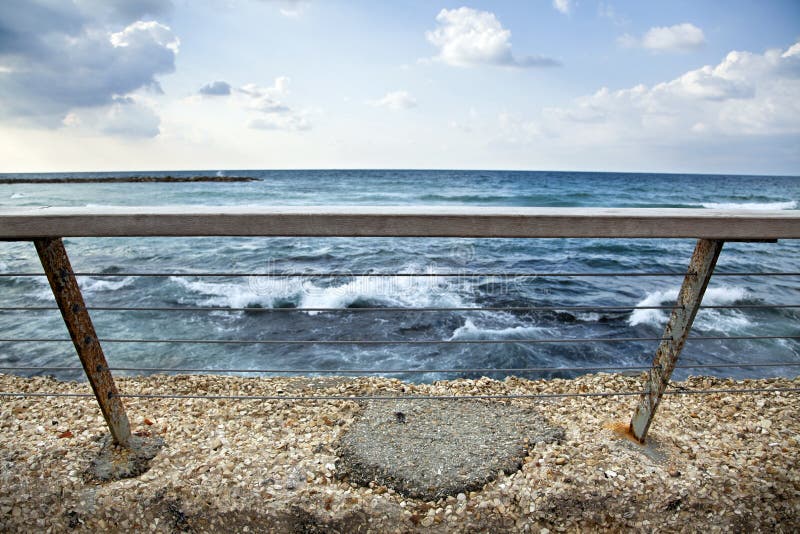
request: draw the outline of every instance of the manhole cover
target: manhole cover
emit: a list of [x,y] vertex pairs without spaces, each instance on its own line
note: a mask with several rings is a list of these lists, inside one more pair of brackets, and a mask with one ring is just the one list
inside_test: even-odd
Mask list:
[[478,489],[495,478],[499,471],[511,474],[520,468],[528,448],[537,442],[551,442],[563,439],[563,430],[549,425],[534,409],[493,402],[466,400],[452,402],[425,400],[368,403],[351,427],[340,439],[338,447],[337,475],[366,486],[372,481],[391,488],[404,495],[427,500],[434,500],[445,496]]

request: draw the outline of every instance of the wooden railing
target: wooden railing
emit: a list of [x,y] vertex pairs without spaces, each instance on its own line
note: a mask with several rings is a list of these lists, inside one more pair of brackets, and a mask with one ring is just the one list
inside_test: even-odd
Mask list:
[[442,237],[521,238],[708,238],[726,240],[759,240],[792,239],[800,237],[800,212],[791,210],[765,211],[659,208],[580,208],[470,207],[417,206],[411,207],[377,206],[296,207],[202,206],[157,206],[153,207],[117,207],[95,208],[71,207],[3,208],[0,212],[0,239],[19,239],[43,237],[241,236],[340,237]]
[[643,442],[684,344],[725,241],[771,241],[800,238],[800,211],[759,211],[688,209],[556,208],[416,207],[365,206],[335,207],[251,207],[168,206],[158,207],[59,208],[53,207],[0,209],[0,241],[33,241],[74,344],[116,444],[131,446],[128,419],[60,238],[65,237],[221,236],[350,237],[455,237],[494,238],[693,238],[698,240],[669,322],[665,329],[631,421],[630,430],[635,438]]

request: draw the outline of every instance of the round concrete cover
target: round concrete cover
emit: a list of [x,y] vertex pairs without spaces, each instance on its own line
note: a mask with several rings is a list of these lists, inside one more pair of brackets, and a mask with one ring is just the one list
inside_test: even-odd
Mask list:
[[101,447],[97,455],[92,461],[85,474],[88,478],[103,481],[117,480],[136,477],[148,470],[150,462],[164,445],[164,441],[159,437],[147,437],[131,436],[129,449],[114,445],[110,435],[106,435],[101,441]]
[[444,401],[440,400],[368,402],[357,419],[337,444],[337,475],[363,485],[374,481],[409,497],[432,500],[462,492],[476,490],[494,479],[500,471],[510,474],[520,468],[530,446],[540,441],[549,442],[563,439],[563,430],[550,425],[531,408],[502,403],[473,400]]

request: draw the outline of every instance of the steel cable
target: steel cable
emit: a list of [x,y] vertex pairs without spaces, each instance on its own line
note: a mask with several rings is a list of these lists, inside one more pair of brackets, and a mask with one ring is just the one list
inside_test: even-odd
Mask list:
[[[588,397],[640,396],[643,391],[621,391],[614,392],[540,393],[536,394],[478,395],[410,395],[370,396],[312,395],[308,396],[286,395],[224,395],[176,394],[143,394],[129,393],[119,394],[118,398],[167,399],[231,400],[243,401],[248,400],[275,401],[370,401],[467,400],[501,400]],[[791,393],[800,392],[800,388],[721,388],[696,390],[678,389],[664,391],[665,395],[702,394],[710,394],[779,393]],[[0,392],[0,397],[80,397],[93,398],[95,394],[89,393],[27,392]]]

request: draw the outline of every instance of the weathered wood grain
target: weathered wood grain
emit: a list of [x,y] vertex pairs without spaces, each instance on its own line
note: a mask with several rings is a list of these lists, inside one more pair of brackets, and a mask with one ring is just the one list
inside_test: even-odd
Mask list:
[[144,207],[72,207],[8,208],[0,209],[0,239],[47,237],[223,236],[333,236],[438,237],[623,238],[700,238],[734,240],[800,238],[800,210],[763,211],[695,209],[587,208],[551,208],[416,206],[410,207],[376,206],[301,207],[203,206],[148,206]]
[[652,367],[644,383],[644,390],[631,419],[630,430],[635,438],[644,443],[648,431],[671,377],[702,301],[705,292],[725,241],[700,239],[697,243],[670,319],[665,328],[663,338],[655,354]]

